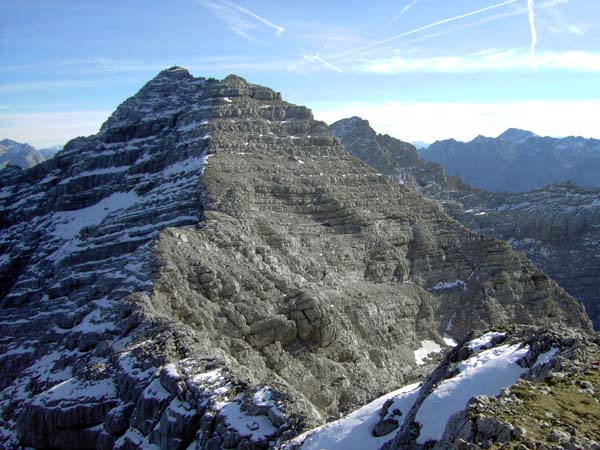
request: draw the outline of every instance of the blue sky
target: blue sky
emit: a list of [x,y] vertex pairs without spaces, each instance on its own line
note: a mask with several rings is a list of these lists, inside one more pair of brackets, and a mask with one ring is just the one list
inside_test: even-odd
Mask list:
[[94,134],[112,110],[162,69],[177,64],[188,68],[195,76],[222,78],[232,72],[282,92],[286,100],[311,107],[318,118],[328,122],[354,114],[369,119],[376,130],[407,140],[431,141],[452,137],[467,141],[478,134],[497,135],[509,126],[527,128],[539,134],[600,137],[600,11],[599,0],[414,0],[363,2],[356,1],[178,0],[168,1],[157,0],[0,0],[0,136],[28,142],[39,147],[63,143],[77,135]]

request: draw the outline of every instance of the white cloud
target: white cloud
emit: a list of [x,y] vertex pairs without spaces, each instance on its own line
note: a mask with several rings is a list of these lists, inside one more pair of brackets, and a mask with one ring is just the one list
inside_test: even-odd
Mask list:
[[562,52],[548,51],[536,54],[536,64],[532,66],[531,55],[521,49],[481,51],[476,54],[422,58],[411,58],[393,57],[365,60],[356,64],[353,70],[375,73],[392,74],[418,72],[447,73],[458,73],[492,71],[519,71],[535,69],[542,70],[560,70],[594,72],[600,71],[600,53],[584,51],[566,51]]
[[521,101],[494,103],[455,103],[417,102],[356,103],[345,103],[310,105],[317,119],[330,123],[340,119],[358,115],[370,121],[372,127],[379,133],[386,133],[406,141],[417,141],[432,142],[436,140],[451,138],[468,141],[480,134],[491,136],[497,136],[508,128],[515,127],[530,130],[540,135],[560,136],[575,135],[600,138],[597,121],[600,116],[600,99],[584,101]]
[[90,111],[79,111],[48,113],[0,113],[0,137],[9,138],[19,142],[27,142],[36,147],[41,148],[64,143],[78,136],[85,136],[96,133],[102,124],[110,116],[111,111],[103,110],[94,110]]

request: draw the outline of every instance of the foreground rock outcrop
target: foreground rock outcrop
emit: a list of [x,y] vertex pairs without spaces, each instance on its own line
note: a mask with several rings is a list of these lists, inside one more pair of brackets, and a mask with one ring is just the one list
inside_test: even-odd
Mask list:
[[[365,120],[355,117],[342,120],[332,125],[332,131],[352,154],[364,160],[381,172],[442,203],[445,211],[457,220],[475,232],[496,237],[507,242],[515,249],[523,252],[572,295],[582,301],[596,328],[600,328],[600,279],[597,274],[600,263],[600,200],[600,191],[583,189],[571,183],[552,185],[524,193],[490,192],[470,187],[457,178],[448,176],[439,164],[414,159],[414,150],[406,143],[388,136],[378,135]],[[505,139],[528,139],[529,135],[514,131],[510,134],[505,134]],[[378,142],[384,139],[396,141],[384,149]]]
[[436,361],[417,357],[416,350],[432,345],[447,347],[450,338],[460,340],[473,330],[518,323],[533,325],[559,324],[588,333],[592,327],[581,305],[527,259],[499,240],[472,233],[419,193],[386,178],[347,153],[325,124],[314,120],[309,109],[284,102],[278,93],[231,75],[223,80],[194,78],[184,69],[176,67],[163,71],[117,109],[96,135],[71,141],[52,159],[24,172],[13,167],[0,173],[1,322],[0,363],[0,444],[6,447],[83,448],[255,449],[279,447],[306,428],[318,425],[399,386],[421,379]]
[[358,450],[397,449],[414,450],[435,449],[439,450],[468,449],[549,449],[560,450],[577,448],[600,449],[600,404],[597,393],[600,385],[599,341],[576,331],[553,327],[510,326],[502,329],[468,337],[454,347],[424,382],[409,385],[384,395],[341,419],[305,433],[293,440],[285,449],[316,450]]

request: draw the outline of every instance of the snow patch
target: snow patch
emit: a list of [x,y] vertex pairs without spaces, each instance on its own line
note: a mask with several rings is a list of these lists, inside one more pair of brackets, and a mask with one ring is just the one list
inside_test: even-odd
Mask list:
[[440,282],[433,287],[432,290],[442,290],[451,289],[459,286],[463,286],[463,291],[466,291],[467,289],[466,283],[462,280],[454,280],[456,281],[448,282]]
[[243,437],[247,437],[255,441],[270,437],[275,434],[277,430],[266,416],[259,415],[257,416],[251,416],[242,411],[238,402],[234,401],[220,405],[220,414],[224,417],[227,424],[238,432]]
[[67,240],[77,236],[84,227],[98,225],[110,214],[118,210],[128,208],[139,201],[139,197],[134,191],[115,193],[103,199],[94,205],[74,211],[65,211],[54,213],[53,218],[55,224],[54,229],[50,232],[55,236]]
[[67,184],[73,180],[84,177],[91,176],[109,174],[121,173],[127,171],[132,166],[127,165],[125,166],[113,167],[105,168],[101,168],[88,171],[83,171],[79,173],[75,176],[66,178],[60,181],[59,185]]
[[443,339],[445,343],[448,347],[455,347],[459,344],[453,338],[447,335],[445,335],[444,334]]
[[404,414],[400,417],[394,416],[401,426],[407,413],[418,396],[420,383],[409,385],[384,395],[339,420],[332,422],[303,434],[294,439],[295,444],[304,441],[300,450],[376,450],[393,437],[392,433],[385,436],[375,437],[372,433],[374,427],[380,419],[379,412],[388,399],[394,399],[389,411],[397,409]]
[[417,365],[424,365],[427,359],[429,354],[434,353],[439,353],[443,348],[435,342],[431,340],[425,340],[421,342],[421,347],[414,351],[414,355],[415,359]]
[[468,346],[470,350],[477,354],[481,349],[491,348],[493,340],[499,338],[504,337],[507,333],[497,332],[488,332],[480,337],[469,341]]
[[76,402],[80,402],[82,398],[88,399],[99,400],[103,398],[114,398],[117,392],[115,384],[112,379],[105,379],[97,381],[82,381],[75,378],[70,378],[50,388],[35,399],[35,402],[47,402],[65,400],[71,400]]
[[536,361],[533,366],[534,367],[536,366],[545,364],[549,362],[559,351],[559,349],[555,348],[553,348],[548,351],[541,354],[537,357]]
[[163,387],[158,378],[156,378],[143,390],[143,398],[151,398],[160,400],[164,400],[169,398],[170,396],[169,392]]

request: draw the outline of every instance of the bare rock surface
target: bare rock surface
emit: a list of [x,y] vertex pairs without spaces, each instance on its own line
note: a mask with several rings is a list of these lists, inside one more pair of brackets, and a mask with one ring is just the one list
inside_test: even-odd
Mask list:
[[0,351],[0,445],[5,447],[64,448],[266,449],[279,447],[304,429],[318,425],[399,386],[421,379],[436,361],[417,361],[415,352],[427,340],[445,346],[444,333],[460,340],[472,331],[515,323],[544,325],[556,323],[590,333],[592,327],[581,305],[523,256],[501,241],[472,233],[421,194],[383,176],[347,153],[325,124],[314,120],[309,109],[284,102],[278,93],[231,75],[223,80],[195,78],[184,69],[175,67],[163,71],[117,109],[96,135],[71,141],[52,159],[25,171],[11,170],[0,172],[0,305],[2,309]]
[[[365,120],[355,117],[339,121],[332,125],[332,133],[339,138],[350,153],[364,160],[381,172],[441,203],[447,213],[476,233],[497,237],[509,243],[515,250],[523,252],[573,296],[582,301],[596,328],[600,327],[600,278],[596,275],[600,264],[600,191],[581,188],[572,183],[555,184],[528,192],[490,192],[470,187],[457,178],[448,176],[441,165],[416,159],[410,145],[394,138],[395,144],[382,149],[378,140],[386,137],[375,133]],[[528,140],[530,136],[525,132],[512,131],[502,138],[507,141]]]

